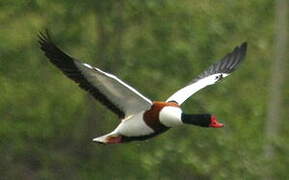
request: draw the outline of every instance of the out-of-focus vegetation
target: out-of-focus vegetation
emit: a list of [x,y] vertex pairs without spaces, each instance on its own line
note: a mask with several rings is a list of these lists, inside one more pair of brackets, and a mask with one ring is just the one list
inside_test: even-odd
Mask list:
[[[287,179],[289,163],[288,151],[289,147],[288,108],[289,104],[288,83],[282,84],[282,114],[278,135],[274,142],[275,156],[269,160],[264,159],[265,128],[271,72],[271,66],[274,60],[275,28],[275,0],[225,0],[221,1],[211,0],[200,1],[196,0],[148,0],[144,1],[136,0],[86,0],[82,1],[54,0],[0,0],[0,166],[0,179],[226,179],[259,179],[269,171],[273,179]],[[193,113],[208,112],[215,114],[227,125],[221,129],[206,129],[190,126],[175,128],[164,134],[151,140],[120,145],[100,146],[91,142],[92,138],[111,131],[119,122],[114,114],[99,104],[51,65],[40,50],[37,41],[37,33],[45,28],[49,29],[56,43],[65,51],[77,58],[114,74],[130,84],[152,100],[163,100],[190,81],[212,63],[216,61],[244,41],[248,41],[249,47],[246,59],[238,71],[220,83],[205,89],[190,98],[183,106],[184,111]]]

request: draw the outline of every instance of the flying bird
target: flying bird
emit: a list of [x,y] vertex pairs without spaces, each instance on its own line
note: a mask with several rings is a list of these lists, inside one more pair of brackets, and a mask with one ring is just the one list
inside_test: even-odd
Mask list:
[[139,140],[145,140],[165,132],[170,128],[185,124],[189,124],[202,127],[222,128],[224,125],[217,120],[216,116],[209,114],[189,114],[183,113],[181,106],[183,102],[195,93],[209,85],[212,85],[226,77],[236,70],[246,55],[247,43],[245,42],[238,46],[219,61],[211,66],[192,81],[169,97],[166,101],[152,101],[114,75],[103,71],[100,69],[80,61],[66,54],[54,44],[47,30],[46,32],[38,34],[40,46],[51,63],[61,70],[66,76],[74,81],[83,89],[89,93],[97,100],[117,115],[121,121],[117,127],[111,132],[105,135],[93,139],[93,141],[102,144],[113,144],[129,142]]

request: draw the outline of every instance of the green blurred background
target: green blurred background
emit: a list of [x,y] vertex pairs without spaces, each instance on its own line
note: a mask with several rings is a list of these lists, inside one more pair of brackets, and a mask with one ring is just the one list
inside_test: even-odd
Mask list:
[[[0,0],[0,179],[125,179],[285,179],[289,179],[288,171],[289,163],[289,136],[288,117],[289,95],[286,70],[288,69],[288,0],[203,0],[85,0],[81,1],[57,0]],[[164,100],[238,45],[245,41],[249,44],[246,60],[235,73],[216,85],[206,88],[189,99],[182,107],[186,113],[198,113],[209,112],[215,114],[226,126],[221,129],[209,129],[190,126],[175,128],[160,136],[147,141],[116,145],[103,146],[92,143],[91,139],[111,131],[119,122],[118,118],[85,92],[79,89],[75,83],[65,77],[60,71],[50,64],[39,48],[37,41],[37,33],[45,28],[49,29],[55,42],[67,53],[83,61],[116,75],[153,100]]]

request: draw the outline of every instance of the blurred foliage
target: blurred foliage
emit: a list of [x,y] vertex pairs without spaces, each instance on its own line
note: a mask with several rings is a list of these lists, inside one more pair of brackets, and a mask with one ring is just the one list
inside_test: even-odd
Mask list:
[[[121,0],[117,1],[107,0],[62,1],[52,0],[1,0],[0,5],[0,86],[1,90],[0,103],[0,169],[1,179],[221,179],[259,179],[266,170],[263,165],[269,163],[276,167],[272,170],[277,180],[289,178],[287,171],[289,165],[288,146],[289,130],[286,121],[288,114],[284,114],[280,137],[276,142],[277,155],[273,162],[266,162],[263,157],[264,131],[264,120],[266,116],[267,98],[271,64],[274,57],[274,0],[245,0],[239,1],[225,0],[221,1],[207,0],[202,1],[192,0],[145,0]],[[239,70],[219,84],[206,88],[188,100],[183,107],[184,111],[195,113],[210,112],[217,115],[227,126],[221,129],[204,129],[190,126],[175,128],[160,136],[147,141],[118,145],[102,146],[92,143],[90,139],[111,131],[118,123],[117,117],[76,86],[49,63],[39,48],[37,41],[37,33],[46,28],[50,30],[53,38],[62,49],[71,55],[120,77],[152,100],[164,100],[200,73],[208,66],[222,57],[245,40],[249,43],[248,55]],[[284,87],[284,101],[289,102],[288,83]],[[284,109],[288,109],[289,104],[285,102]]]

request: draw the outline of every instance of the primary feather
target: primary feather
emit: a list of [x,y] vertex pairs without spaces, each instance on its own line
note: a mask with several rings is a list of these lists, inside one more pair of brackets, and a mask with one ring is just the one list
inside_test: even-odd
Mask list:
[[228,54],[218,62],[212,65],[195,79],[193,81],[183,88],[174,93],[174,94],[167,99],[167,102],[172,101],[176,102],[180,105],[187,99],[192,95],[201,89],[209,85],[211,85],[229,75],[234,71],[235,71],[244,58],[246,53],[247,45],[246,41],[244,43],[237,47],[230,53]]

